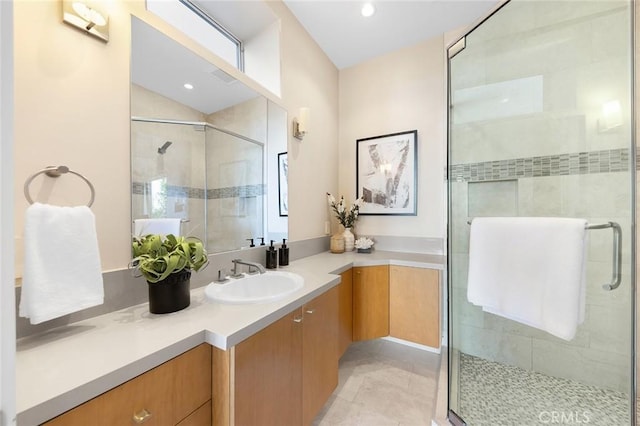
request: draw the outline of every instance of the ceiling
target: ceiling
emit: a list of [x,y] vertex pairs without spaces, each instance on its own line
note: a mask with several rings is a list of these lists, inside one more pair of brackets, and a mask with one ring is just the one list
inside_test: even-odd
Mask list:
[[322,49],[340,70],[395,50],[412,45],[447,32],[473,23],[492,9],[501,0],[398,0],[372,1],[376,9],[376,14],[366,19],[359,13],[365,1],[345,0],[340,1],[328,0],[283,0],[288,7]]
[[[483,16],[502,0],[372,0],[377,12],[370,18],[363,18],[360,11],[365,0],[282,0],[339,70],[395,50],[412,45],[455,29],[467,26]],[[191,0],[242,40],[247,40],[277,19],[267,4],[268,0],[223,1],[217,0]]]
[[[135,17],[132,20],[132,52],[131,79],[133,83],[195,109],[205,114],[209,114],[256,97],[257,93],[191,51]],[[188,81],[198,90],[186,90],[182,85]]]
[[[283,0],[288,7],[339,70],[384,54],[471,24],[484,15],[502,0],[393,0],[373,1],[377,11],[371,18],[365,18],[359,13],[364,1],[348,0]],[[132,31],[132,56],[135,60],[132,65],[132,82],[208,114],[257,96],[257,94],[190,51],[147,25],[134,19]],[[247,40],[278,19],[264,0],[231,1],[208,0],[191,0],[239,38]],[[187,91],[181,86],[188,81],[200,90]]]

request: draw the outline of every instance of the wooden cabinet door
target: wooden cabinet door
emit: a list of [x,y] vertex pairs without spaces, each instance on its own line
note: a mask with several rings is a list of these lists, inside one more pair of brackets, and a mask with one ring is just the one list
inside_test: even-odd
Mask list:
[[436,348],[440,346],[440,316],[439,271],[431,269],[395,266],[391,266],[390,271],[390,336]]
[[234,404],[234,424],[240,426],[249,426],[253,425],[270,426],[300,425],[302,417],[302,326],[303,328],[301,309],[296,310],[235,346],[233,386]]
[[382,266],[360,267],[353,267],[353,340],[357,341],[389,336],[389,265],[380,265]]
[[340,358],[345,352],[353,340],[353,288],[352,269],[349,269],[341,274],[341,282],[339,285],[339,320],[338,343],[338,357]]
[[338,310],[339,288],[336,286],[304,305],[303,310],[303,345],[302,360],[303,370],[302,375],[303,381],[302,394],[303,398],[302,413],[302,425],[310,425],[317,414],[324,405],[338,384]]

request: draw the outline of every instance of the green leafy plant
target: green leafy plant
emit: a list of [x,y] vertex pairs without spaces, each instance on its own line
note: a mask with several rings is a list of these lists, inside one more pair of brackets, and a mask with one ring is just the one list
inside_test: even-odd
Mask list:
[[202,241],[194,237],[177,237],[171,234],[165,237],[155,234],[151,234],[134,238],[132,242],[133,256],[130,267],[137,271],[150,283],[156,283],[163,280],[173,273],[177,273],[186,270],[193,270],[197,272],[208,264],[208,257]]

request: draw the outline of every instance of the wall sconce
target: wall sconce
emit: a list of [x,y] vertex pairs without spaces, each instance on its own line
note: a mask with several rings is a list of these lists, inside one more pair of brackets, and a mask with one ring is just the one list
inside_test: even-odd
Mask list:
[[620,102],[616,100],[605,102],[602,106],[602,113],[601,117],[598,121],[598,132],[607,132],[622,126],[623,122],[621,107]]
[[309,118],[309,108],[300,108],[299,113],[297,118],[293,117],[293,136],[301,141],[308,132]]
[[68,0],[62,0],[63,16],[63,22],[64,22],[106,42],[109,40],[109,23],[108,15],[102,13],[93,6],[90,6],[88,1]]

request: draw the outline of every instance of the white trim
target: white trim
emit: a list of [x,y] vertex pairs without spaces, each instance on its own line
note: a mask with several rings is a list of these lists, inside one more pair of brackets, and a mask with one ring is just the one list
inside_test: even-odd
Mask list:
[[16,349],[15,324],[14,255],[13,186],[13,136],[13,12],[13,2],[0,1],[0,207],[0,343],[0,425],[16,425],[16,402],[15,353]]
[[389,336],[385,336],[387,337],[382,337],[382,340],[386,340],[422,350],[430,352],[440,354],[442,349],[419,344]]

